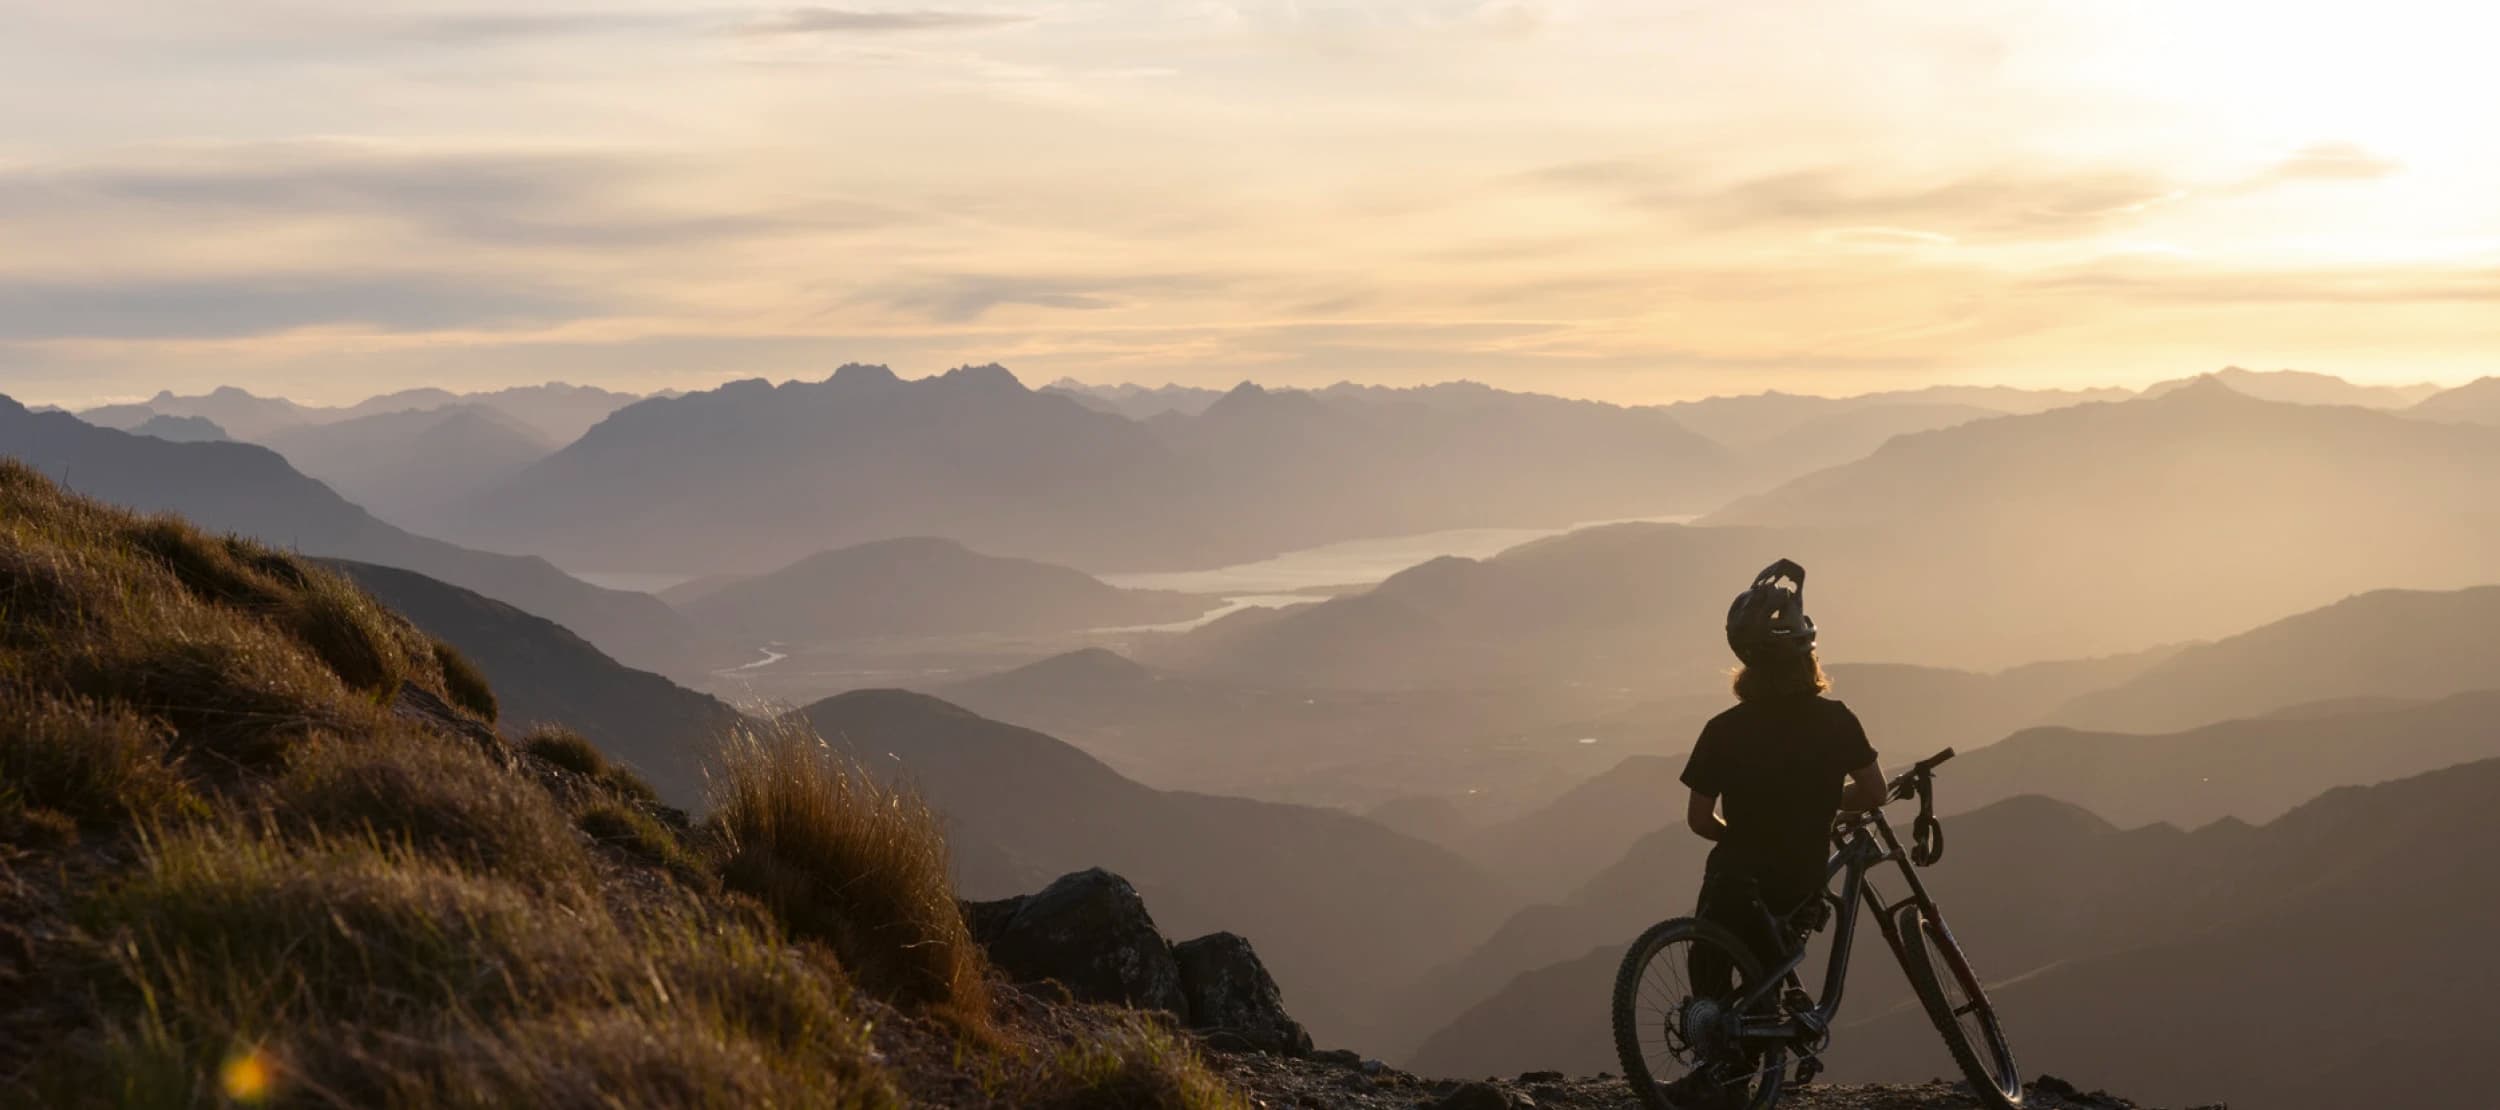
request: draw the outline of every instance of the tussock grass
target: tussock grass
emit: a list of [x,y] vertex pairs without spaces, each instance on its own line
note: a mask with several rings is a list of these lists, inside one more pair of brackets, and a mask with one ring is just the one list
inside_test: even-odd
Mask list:
[[937,1009],[974,1028],[987,1026],[990,1013],[985,961],[964,924],[951,884],[948,852],[940,818],[917,794],[878,782],[834,753],[801,724],[787,717],[783,723],[746,729],[728,740],[713,787],[713,827],[726,849],[721,878],[729,888],[759,898],[793,934],[827,943],[862,988],[901,1005]]
[[598,802],[585,808],[575,816],[575,825],[595,842],[618,849],[643,862],[664,868],[684,881],[701,883],[708,874],[699,858],[687,848],[673,832],[644,810],[616,802]]
[[103,829],[134,822],[158,822],[205,813],[205,808],[181,773],[178,758],[169,750],[165,727],[129,711],[15,690],[0,691],[0,772],[0,824],[23,818],[31,810],[59,814],[86,828]]
[[642,778],[623,766],[612,763],[590,740],[571,730],[558,726],[541,725],[531,731],[522,741],[523,750],[558,767],[598,782],[620,798],[645,805],[654,805],[660,801],[657,791]]
[[497,721],[501,715],[499,701],[491,685],[474,663],[448,643],[436,639],[432,645],[434,658],[443,675],[449,702],[490,723]]
[[354,738],[328,736],[309,746],[275,785],[274,795],[281,817],[288,825],[327,835],[364,833],[386,842],[400,843],[480,871],[528,881],[553,881],[586,873],[589,861],[554,801],[538,785],[514,774],[474,748],[400,726]]
[[211,1103],[220,1074],[239,1051],[252,1051],[278,1090],[319,1103],[380,1106],[601,1105],[889,1107],[901,1100],[875,1066],[866,1031],[850,1013],[840,981],[791,960],[775,939],[738,922],[702,920],[690,907],[665,907],[649,916],[615,916],[587,885],[525,886],[469,873],[404,848],[357,840],[309,844],[246,834],[208,833],[151,844],[134,879],[82,901],[77,915],[117,956],[97,989],[134,1016],[113,1027],[100,1053],[57,1061],[36,1085],[50,1091],[129,1089],[130,1095],[174,1094],[167,1104]]
[[1209,1071],[1194,1044],[1159,1022],[1130,1012],[1109,1017],[1090,1039],[1058,1049],[1041,1075],[1011,1099],[1016,1105],[1061,1110],[1119,1107],[1134,1110],[1249,1110],[1252,1104]]

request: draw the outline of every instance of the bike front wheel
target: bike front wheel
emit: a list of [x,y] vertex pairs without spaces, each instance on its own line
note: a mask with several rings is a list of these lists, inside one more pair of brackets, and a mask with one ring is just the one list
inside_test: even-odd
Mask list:
[[1626,1082],[1647,1110],[1679,1110],[1698,1105],[1767,1110],[1778,1101],[1786,1071],[1785,1046],[1745,1044],[1738,1039],[1735,1002],[1763,977],[1759,962],[1743,942],[1722,926],[1690,918],[1677,918],[1652,927],[1634,943],[1620,968],[1613,996],[1613,1031]]
[[1903,906],[1894,917],[1904,970],[1927,1013],[1975,1095],[1987,1106],[2008,1110],[2020,1110],[2024,1102],[2021,1076],[2000,1022],[1964,952],[1940,918],[1931,918],[1916,904]]

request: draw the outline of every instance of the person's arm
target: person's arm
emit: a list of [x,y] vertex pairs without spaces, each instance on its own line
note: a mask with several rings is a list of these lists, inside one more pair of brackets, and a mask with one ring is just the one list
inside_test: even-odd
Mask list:
[[1715,795],[1706,794],[1699,790],[1693,790],[1689,793],[1687,819],[1688,827],[1694,834],[1707,841],[1717,843],[1725,834],[1727,827],[1716,811],[1717,799]]
[[1840,808],[1845,812],[1856,813],[1879,809],[1887,800],[1888,787],[1879,762],[1870,762],[1848,773],[1850,781],[1844,790]]

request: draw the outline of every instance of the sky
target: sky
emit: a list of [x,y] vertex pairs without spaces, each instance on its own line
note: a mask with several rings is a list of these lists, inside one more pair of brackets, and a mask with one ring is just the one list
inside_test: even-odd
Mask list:
[[2441,0],[2306,5],[2288,0],[1901,0],[1897,2],[1598,0],[1058,0],[781,7],[649,0],[493,6],[428,0],[1,1],[0,393],[65,405],[230,384],[331,404],[412,385],[478,388],[559,379],[630,389],[825,375],[843,361],[887,362],[909,375],[998,360],[1026,378],[1197,384],[1475,381],[1634,403],[1773,388],[1838,394],[1944,382],[2127,386],[2233,364],[2333,372],[2362,382],[2459,381],[2500,371],[2500,76],[2487,58],[2500,13]]

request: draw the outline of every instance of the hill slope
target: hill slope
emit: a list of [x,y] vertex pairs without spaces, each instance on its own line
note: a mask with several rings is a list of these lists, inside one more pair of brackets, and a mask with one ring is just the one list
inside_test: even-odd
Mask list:
[[1953,655],[1883,651],[1886,656],[1920,661],[2086,655],[2232,632],[2364,590],[2400,584],[2428,589],[2480,585],[2500,575],[2500,430],[2423,422],[2361,409],[2259,401],[2209,380],[2150,400],[2080,406],[1896,439],[1864,461],[1805,478],[1707,517],[1707,524],[1850,530],[1856,538],[1830,544],[1829,567],[1806,564],[1843,588],[1824,592],[1834,616],[1862,634],[1892,637],[1906,624],[1936,627],[1935,612],[1988,612],[1989,621],[1949,623]]
[[95,498],[137,509],[180,513],[206,527],[239,533],[310,554],[403,567],[483,594],[558,622],[631,665],[665,671],[686,666],[701,647],[686,620],[650,596],[596,588],[567,576],[542,560],[489,554],[418,536],[385,523],[291,468],[280,456],[262,447],[235,443],[178,444],[92,426],[65,414],[35,414],[0,396],[0,451]]
[[2500,755],[2500,692],[2485,691],[2400,706],[2318,707],[2315,711],[2217,723],[2178,733],[2148,735],[2045,728],[2021,732],[1994,746],[1969,753],[1955,764],[1954,806],[1974,807],[2020,793],[2047,791],[2128,827],[2160,821],[2194,829],[2223,818],[2264,822],[2333,787],[2381,782]]
[[1175,593],[1117,589],[1079,571],[1034,561],[982,555],[950,540],[919,538],[882,541],[816,555],[766,575],[715,585],[680,607],[701,625],[751,641],[805,642],[990,634],[1037,634],[1174,623],[1192,619],[1212,608],[1213,600]]
[[705,781],[701,762],[720,735],[743,719],[733,708],[713,698],[678,686],[659,675],[627,668],[560,626],[472,592],[397,568],[337,560],[328,563],[431,635],[448,642],[477,664],[500,694],[502,719],[519,731],[536,724],[556,724],[575,730],[645,777],[670,804],[691,810],[700,808]]
[[2058,710],[2053,721],[2078,727],[2128,731],[2170,731],[2220,721],[2260,716],[2297,704],[2351,698],[2422,699],[2500,687],[2500,587],[2485,586],[2455,591],[2375,590],[2214,642],[2187,648],[2128,680],[2077,698]]
[[2410,415],[2431,419],[2494,425],[2500,425],[2500,377],[2486,377],[2467,384],[2426,398],[2408,411]]

